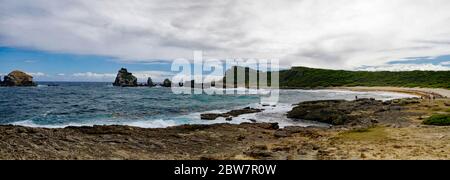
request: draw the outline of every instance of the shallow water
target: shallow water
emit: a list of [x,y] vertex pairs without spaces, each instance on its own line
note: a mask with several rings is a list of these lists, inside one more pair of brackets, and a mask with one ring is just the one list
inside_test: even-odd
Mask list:
[[40,87],[24,88],[17,87],[9,88],[0,88],[0,124],[11,124],[36,127],[46,127],[53,128],[71,126],[111,125],[115,124],[120,125],[127,125],[150,128],[165,127],[186,124],[206,124],[227,122],[222,118],[215,121],[200,121],[200,114],[206,112],[220,112],[249,106],[266,109],[263,113],[244,115],[234,119],[231,123],[248,122],[252,119],[262,122],[279,122],[281,126],[294,125],[308,126],[314,123],[304,121],[296,122],[286,118],[283,114],[292,109],[292,104],[304,101],[331,99],[345,99],[352,100],[357,96],[361,98],[373,98],[385,100],[406,97],[410,97],[410,95],[382,92],[358,92],[327,90],[316,90],[312,91],[302,90],[280,90],[280,102],[275,106],[262,106],[258,95],[177,95],[172,93],[171,89],[165,88],[149,88],[145,87],[133,88],[121,88],[113,87],[108,83],[58,83],[58,87],[47,87],[46,84],[56,84],[54,83],[40,83]]

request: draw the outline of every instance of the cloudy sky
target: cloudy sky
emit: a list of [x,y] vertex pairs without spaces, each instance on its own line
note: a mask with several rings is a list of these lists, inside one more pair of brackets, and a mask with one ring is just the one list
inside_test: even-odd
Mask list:
[[450,70],[450,8],[450,1],[444,0],[198,0],[0,0],[0,75],[15,69],[23,69],[42,80],[84,80],[109,81],[120,67],[124,66],[143,76],[151,75],[160,78],[170,75],[170,61],[176,58],[192,58],[193,50],[201,50],[206,58],[275,58],[280,60],[283,66],[303,66],[323,68],[358,70]]

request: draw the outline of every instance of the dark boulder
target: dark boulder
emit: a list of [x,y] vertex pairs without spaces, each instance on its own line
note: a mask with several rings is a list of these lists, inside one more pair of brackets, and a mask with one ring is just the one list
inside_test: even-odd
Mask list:
[[250,114],[262,112],[262,110],[260,109],[256,109],[248,107],[245,107],[247,108],[237,110],[233,110],[225,113],[211,113],[201,114],[201,119],[204,120],[215,120],[220,117],[226,118],[226,120],[232,120],[233,117],[237,117],[241,115],[248,114]]
[[156,85],[154,84],[152,79],[150,76],[147,81],[147,86],[152,87]]
[[201,114],[201,119],[204,120],[215,120],[220,117],[223,117],[222,114],[208,113],[204,114]]
[[10,73],[6,76],[4,77],[4,81],[0,83],[3,86],[37,86],[37,84],[33,81],[33,77],[21,71],[17,71],[17,70]]
[[137,80],[138,79],[126,70],[128,69],[122,68],[118,73],[115,81],[113,84],[114,86],[127,87],[137,87],[138,85]]
[[172,86],[172,82],[168,79],[165,79],[161,85],[163,87],[171,87]]

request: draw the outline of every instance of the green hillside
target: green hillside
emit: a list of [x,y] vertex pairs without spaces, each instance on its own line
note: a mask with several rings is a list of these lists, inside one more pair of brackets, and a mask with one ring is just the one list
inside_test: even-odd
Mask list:
[[385,86],[408,87],[419,87],[442,88],[450,89],[450,71],[415,71],[393,72],[382,71],[380,72],[356,71],[332,70],[307,68],[305,67],[296,67],[289,70],[280,71],[280,86],[283,88],[308,88],[323,87],[346,86]]
[[[445,88],[450,89],[450,71],[415,71],[393,72],[382,71],[378,72],[360,71],[331,70],[323,69],[318,69],[302,67],[295,67],[288,70],[283,70],[279,72],[280,80],[280,88],[309,88],[328,87],[351,86],[382,86],[405,87],[417,87],[440,88]],[[260,74],[260,72],[245,68],[245,73],[254,73],[262,77],[266,78],[265,73]],[[255,86],[257,82],[249,82],[248,77],[246,77],[246,87]],[[233,68],[227,72],[226,75],[233,74]],[[233,83],[238,86],[242,86],[244,83]],[[236,71],[237,67],[235,67],[234,74]]]

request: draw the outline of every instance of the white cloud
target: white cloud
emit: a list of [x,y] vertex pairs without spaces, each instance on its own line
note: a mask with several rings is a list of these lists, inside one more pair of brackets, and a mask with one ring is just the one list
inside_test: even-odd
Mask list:
[[47,74],[40,72],[25,72],[28,74],[34,77],[43,77],[47,76]]
[[66,77],[66,80],[73,81],[92,81],[111,82],[113,81],[116,75],[115,74],[105,73],[104,73],[84,72],[82,73],[75,73],[68,77]]
[[145,83],[150,76],[154,82],[161,82],[165,79],[173,76],[175,75],[171,72],[163,71],[139,71],[135,72],[133,72],[131,73],[139,79],[137,80]]
[[103,73],[83,72],[85,73],[74,73],[72,76],[74,77],[90,79],[110,79],[115,77],[116,76],[115,74]]
[[450,67],[446,66],[429,64],[392,64],[392,65],[372,66],[370,67],[358,68],[358,70],[373,71],[410,71],[414,70],[431,71],[450,71]]
[[[106,73],[82,72],[84,73],[75,73],[73,74],[68,78],[72,80],[85,81],[101,81],[110,82],[114,81],[114,80],[117,75],[118,74]],[[162,81],[166,78],[170,78],[174,75],[172,72],[160,71],[133,71],[135,72],[131,72],[138,80],[140,82],[146,82],[149,77],[151,77],[154,82],[158,82]]]
[[450,61],[446,61],[448,62],[441,62],[440,65],[449,66],[450,66]]
[[[48,76],[48,75],[42,72],[25,72],[26,74],[36,77],[44,77]],[[4,73],[0,72],[0,76],[6,76],[10,73]]]
[[57,76],[65,76],[65,74],[63,73],[58,73]]
[[450,0],[373,0],[369,1],[353,0],[231,0],[227,1],[217,0],[192,0],[176,1],[154,0],[73,0],[69,1],[51,0],[0,0],[0,46],[25,47],[49,51],[112,56],[127,60],[192,58],[192,50],[204,50],[205,56],[217,58],[280,58],[283,65],[298,65],[327,68],[353,69],[362,65],[373,66],[380,66],[392,60],[421,56],[435,56],[450,54]]

